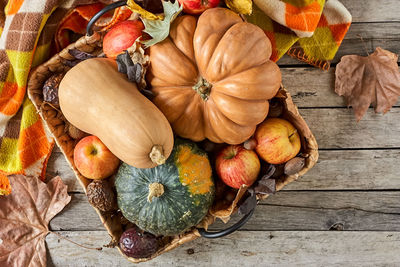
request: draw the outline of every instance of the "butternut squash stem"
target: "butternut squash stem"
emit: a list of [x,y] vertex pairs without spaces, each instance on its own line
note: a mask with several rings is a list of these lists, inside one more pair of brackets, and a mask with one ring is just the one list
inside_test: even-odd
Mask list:
[[161,183],[155,182],[156,183],[151,183],[149,186],[149,193],[147,198],[148,202],[152,202],[153,197],[159,197],[163,195],[164,191],[164,187]]
[[166,158],[163,154],[163,149],[161,145],[154,145],[152,148],[151,152],[150,152],[149,156],[152,162],[158,165],[164,164],[166,162]]

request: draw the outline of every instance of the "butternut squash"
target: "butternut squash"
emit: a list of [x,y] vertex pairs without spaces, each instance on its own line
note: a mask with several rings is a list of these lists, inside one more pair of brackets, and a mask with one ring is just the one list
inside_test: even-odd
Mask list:
[[61,111],[69,122],[79,129],[96,136],[120,159],[126,163],[137,168],[151,168],[164,163],[171,153],[173,146],[173,133],[169,122],[159,109],[139,92],[135,84],[130,82],[125,76],[117,71],[117,65],[113,60],[102,58],[96,58],[83,61],[67,72],[59,86],[59,99]]

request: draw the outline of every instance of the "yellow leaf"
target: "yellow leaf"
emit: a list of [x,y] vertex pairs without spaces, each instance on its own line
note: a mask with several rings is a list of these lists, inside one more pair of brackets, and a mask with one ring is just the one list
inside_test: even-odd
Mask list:
[[232,10],[240,14],[250,15],[252,12],[252,0],[225,0],[226,5]]
[[133,12],[140,14],[142,17],[143,18],[150,20],[161,20],[165,17],[162,15],[156,15],[144,9],[134,2],[134,0],[128,0],[127,3],[128,8]]

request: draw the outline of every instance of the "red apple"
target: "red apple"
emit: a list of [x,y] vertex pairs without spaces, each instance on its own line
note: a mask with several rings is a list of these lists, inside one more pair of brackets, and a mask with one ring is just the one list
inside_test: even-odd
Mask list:
[[179,2],[183,7],[184,12],[190,14],[197,15],[195,14],[200,14],[206,10],[206,9],[213,8],[218,6],[220,2],[220,0],[179,0]]
[[243,185],[251,186],[256,180],[260,171],[260,163],[259,159],[254,151],[250,150],[246,150],[243,146],[239,145],[231,145],[224,148],[218,155],[216,161],[216,166],[217,174],[225,184],[233,188],[239,188]]
[[138,37],[142,36],[142,32],[144,29],[143,23],[139,20],[128,20],[115,24],[110,30],[104,37],[103,42],[103,51],[108,58],[115,58],[125,50],[129,48],[136,41]]
[[94,136],[87,136],[79,141],[74,150],[74,162],[76,167],[81,174],[86,177],[92,179],[103,179],[108,177],[114,173],[117,169],[119,165],[120,161],[101,141],[98,137]]
[[268,118],[258,126],[254,136],[257,142],[256,151],[259,156],[268,163],[275,164],[281,164],[287,162],[298,154],[301,148],[301,144],[300,137],[295,127],[289,122],[283,119],[277,118]]

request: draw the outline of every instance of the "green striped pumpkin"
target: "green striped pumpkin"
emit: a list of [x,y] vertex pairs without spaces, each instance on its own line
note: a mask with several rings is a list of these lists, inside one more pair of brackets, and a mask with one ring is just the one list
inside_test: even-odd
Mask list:
[[198,224],[204,218],[213,202],[215,188],[213,180],[211,167],[206,153],[197,147],[195,143],[186,140],[176,139],[173,151],[166,163],[150,169],[141,169],[133,167],[124,163],[120,166],[116,178],[116,184],[118,203],[120,209],[125,217],[142,229],[155,235],[171,236],[179,234]]

